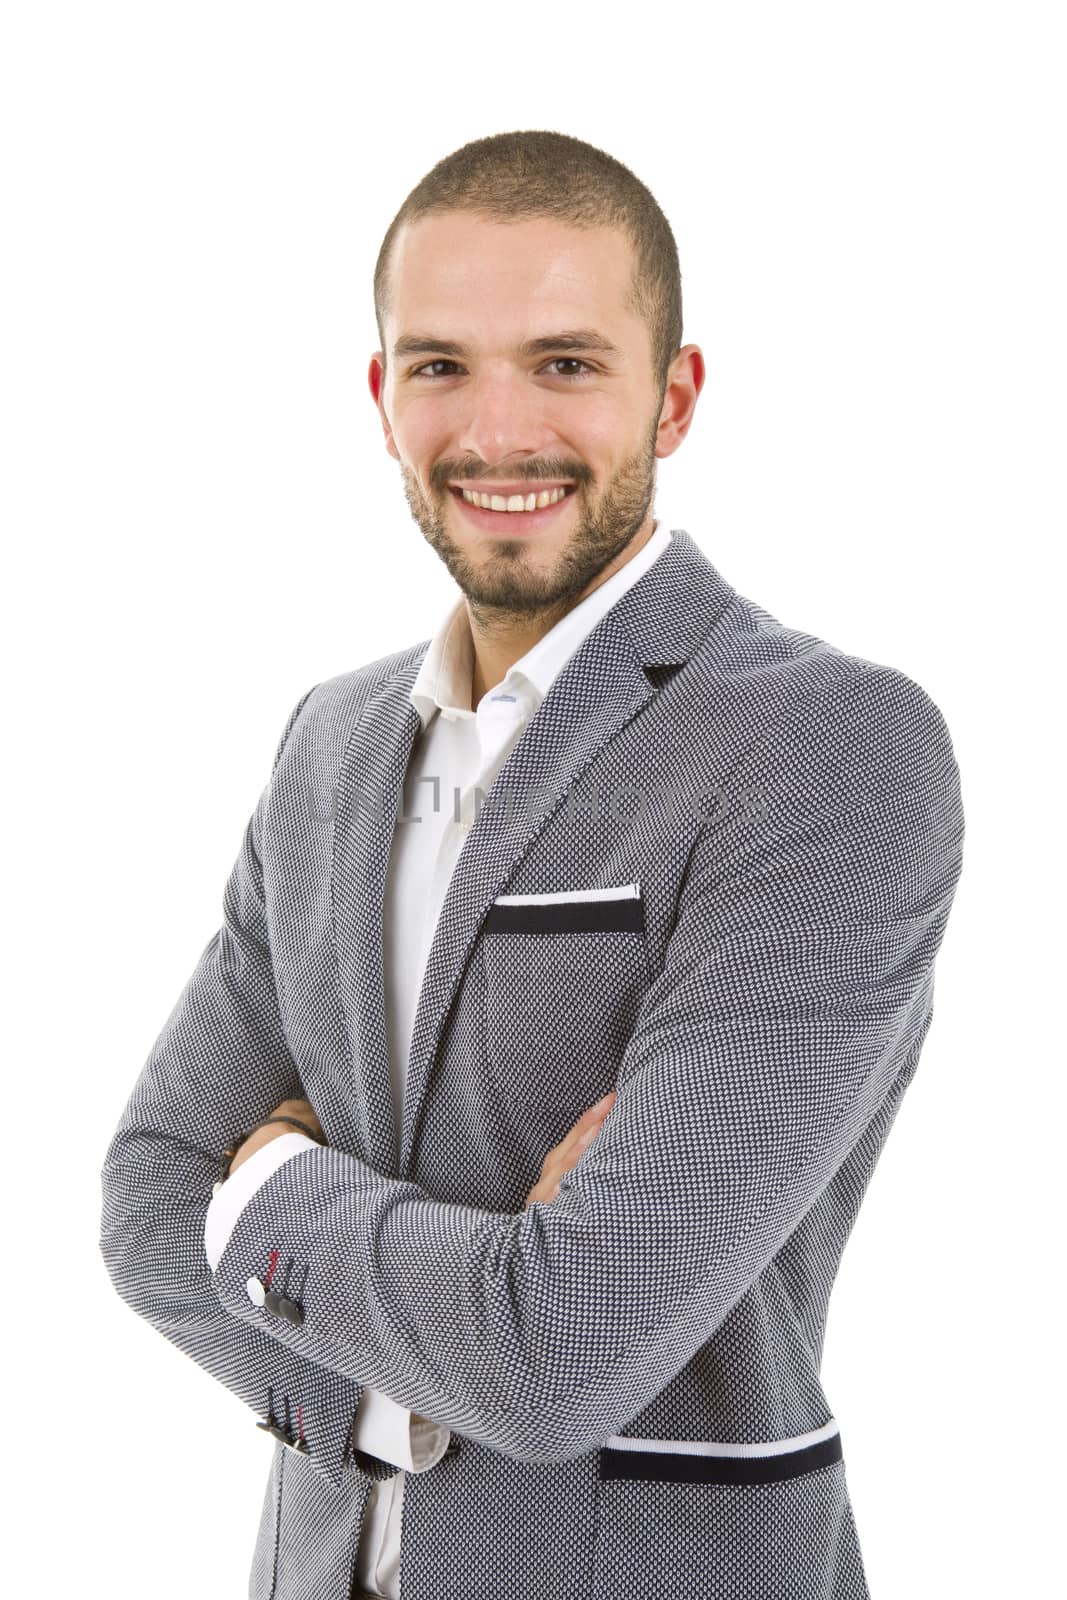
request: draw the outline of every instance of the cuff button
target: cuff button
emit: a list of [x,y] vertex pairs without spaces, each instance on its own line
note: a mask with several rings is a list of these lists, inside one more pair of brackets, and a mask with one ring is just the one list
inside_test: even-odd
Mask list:
[[303,1309],[299,1302],[290,1299],[274,1291],[264,1292],[263,1304],[267,1310],[293,1323],[302,1323],[304,1319]]

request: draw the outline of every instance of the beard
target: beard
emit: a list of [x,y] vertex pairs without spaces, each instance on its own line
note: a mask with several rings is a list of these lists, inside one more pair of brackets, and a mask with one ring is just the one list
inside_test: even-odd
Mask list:
[[[628,545],[644,521],[653,500],[655,488],[655,444],[658,431],[658,415],[641,448],[623,462],[594,506],[585,499],[588,475],[578,463],[550,462],[541,476],[572,479],[576,488],[571,498],[577,507],[577,525],[547,571],[528,560],[530,545],[524,538],[479,541],[487,549],[480,559],[473,558],[448,532],[446,510],[425,497],[413,473],[401,462],[404,491],[412,517],[469,602],[472,616],[483,626],[506,627],[511,621],[563,615],[604,568]],[[433,473],[442,496],[450,494],[447,469]],[[530,488],[536,490],[538,481],[530,479]]]

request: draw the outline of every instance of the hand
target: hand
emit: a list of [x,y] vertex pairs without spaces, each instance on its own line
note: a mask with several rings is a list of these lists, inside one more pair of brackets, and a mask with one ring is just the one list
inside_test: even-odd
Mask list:
[[[287,1133],[301,1131],[286,1123],[274,1123],[256,1130],[240,1146],[231,1164],[228,1176],[232,1174],[240,1164],[257,1150],[275,1138]],[[316,1137],[325,1142],[325,1137],[317,1115],[307,1100],[303,1098],[292,1098],[282,1102],[270,1115],[289,1115],[297,1118],[314,1130]]]
[[539,1181],[528,1194],[524,1210],[535,1200],[550,1203],[557,1197],[562,1176],[576,1165],[599,1131],[602,1122],[617,1098],[617,1093],[612,1091],[582,1115],[562,1142],[553,1148],[545,1159]]

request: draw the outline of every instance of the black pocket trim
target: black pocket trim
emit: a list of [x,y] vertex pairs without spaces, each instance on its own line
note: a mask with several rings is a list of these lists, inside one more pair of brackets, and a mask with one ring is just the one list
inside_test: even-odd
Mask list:
[[618,1479],[733,1484],[757,1484],[792,1478],[843,1459],[840,1432],[826,1439],[800,1449],[771,1455],[742,1457],[700,1455],[603,1447],[598,1451],[600,1480]]
[[490,907],[483,925],[486,934],[578,933],[600,931],[625,931],[645,933],[644,898],[632,896],[612,899],[533,903],[494,903]]

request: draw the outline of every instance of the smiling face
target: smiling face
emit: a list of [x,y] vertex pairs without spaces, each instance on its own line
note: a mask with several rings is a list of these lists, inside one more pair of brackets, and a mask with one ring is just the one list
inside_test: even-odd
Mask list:
[[[389,306],[382,328],[388,354],[384,382],[380,350],[371,360],[369,380],[391,454],[398,460],[412,516],[476,611],[525,616],[572,606],[631,542],[638,548],[652,531],[656,457],[672,454],[686,430],[704,373],[698,347],[688,346],[676,357],[662,398],[655,380],[648,325],[625,307],[633,263],[631,242],[621,230],[577,229],[547,218],[502,223],[461,211],[423,217],[399,230],[391,260]],[[489,497],[486,510],[464,498],[463,491]]]

